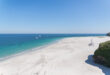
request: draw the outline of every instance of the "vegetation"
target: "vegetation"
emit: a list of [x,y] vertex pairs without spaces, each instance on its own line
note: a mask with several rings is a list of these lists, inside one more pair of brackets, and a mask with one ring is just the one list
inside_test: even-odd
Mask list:
[[110,32],[106,34],[108,35],[106,36],[110,36]]
[[99,47],[95,52],[93,57],[95,62],[106,66],[110,67],[110,41],[106,41],[108,42],[101,43],[99,46]]

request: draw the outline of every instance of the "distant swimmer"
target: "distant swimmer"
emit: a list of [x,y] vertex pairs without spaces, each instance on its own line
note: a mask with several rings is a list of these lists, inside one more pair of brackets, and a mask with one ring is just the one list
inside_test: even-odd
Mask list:
[[35,39],[39,39],[39,37],[35,37]]

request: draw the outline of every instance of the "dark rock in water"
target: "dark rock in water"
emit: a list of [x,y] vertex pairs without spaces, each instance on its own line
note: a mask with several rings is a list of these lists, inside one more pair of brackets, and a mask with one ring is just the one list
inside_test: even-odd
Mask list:
[[110,32],[106,34],[108,35],[106,36],[110,36]]
[[100,56],[94,56],[94,59],[95,63],[98,63],[103,65],[104,64],[106,60],[105,61],[104,57]]
[[110,67],[110,41],[106,41],[108,42],[101,43],[99,46],[99,47],[95,52],[93,57],[95,62],[99,64],[101,64],[105,66]]

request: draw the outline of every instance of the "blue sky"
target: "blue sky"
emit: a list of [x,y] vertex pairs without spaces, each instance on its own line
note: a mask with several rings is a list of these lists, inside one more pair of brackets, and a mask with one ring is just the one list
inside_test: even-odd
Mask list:
[[110,0],[0,0],[0,33],[105,33],[110,32]]

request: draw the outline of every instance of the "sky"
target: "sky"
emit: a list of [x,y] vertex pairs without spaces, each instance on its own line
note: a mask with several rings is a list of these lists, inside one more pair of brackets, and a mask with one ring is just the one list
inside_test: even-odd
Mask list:
[[110,0],[0,0],[0,33],[105,33],[110,32]]

